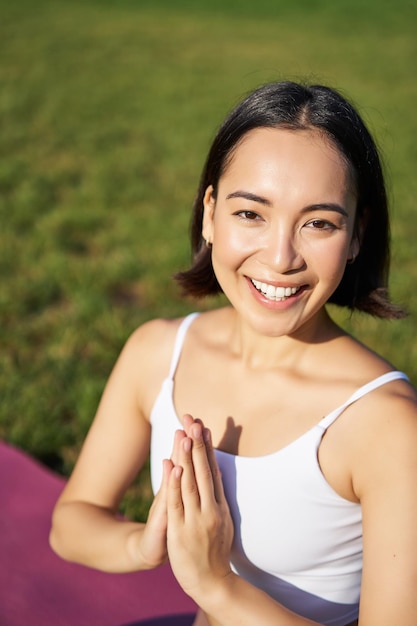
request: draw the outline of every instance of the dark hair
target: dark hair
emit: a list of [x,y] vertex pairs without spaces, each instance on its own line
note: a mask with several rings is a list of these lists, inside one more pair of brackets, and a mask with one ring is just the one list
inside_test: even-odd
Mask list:
[[222,291],[214,273],[211,260],[211,250],[207,248],[202,237],[203,199],[207,186],[213,186],[215,196],[218,184],[242,138],[250,131],[257,128],[283,128],[293,130],[318,129],[336,146],[351,167],[357,190],[356,235],[360,224],[360,251],[352,264],[347,264],[341,282],[328,302],[363,311],[382,318],[399,318],[405,315],[402,309],[392,304],[388,296],[387,286],[390,258],[390,234],[387,197],[381,163],[375,143],[361,118],[352,106],[337,91],[322,85],[306,86],[292,82],[277,82],[264,85],[252,93],[232,110],[218,131],[210,150],[203,170],[197,195],[194,205],[191,227],[192,265],[190,269],[175,275],[185,294],[201,297],[218,293]]

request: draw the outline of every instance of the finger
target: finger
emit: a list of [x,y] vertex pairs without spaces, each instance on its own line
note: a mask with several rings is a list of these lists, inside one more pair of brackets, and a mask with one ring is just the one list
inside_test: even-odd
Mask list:
[[180,456],[181,442],[185,436],[186,436],[184,431],[182,430],[177,430],[175,433],[174,437],[173,448],[171,458],[173,464],[176,465],[180,465]]
[[[209,463],[211,474],[212,472],[214,491],[216,500],[219,502],[222,496],[224,496],[223,491],[223,486],[221,478],[221,474],[219,469],[212,444],[210,430],[204,427],[202,420],[197,418],[195,419],[189,414],[185,414],[183,417],[183,423],[184,429],[188,436],[193,437],[192,428],[193,424],[201,424],[204,444],[206,446],[207,456]],[[203,464],[203,471],[206,471],[206,467]]]
[[168,526],[170,522],[177,523],[183,521],[184,515],[184,509],[181,490],[181,480],[183,469],[179,466],[174,466],[171,471],[168,479],[167,500]]
[[167,497],[170,473],[171,473],[173,466],[172,462],[164,458],[163,463],[163,475],[160,488],[154,499],[148,515],[148,527],[151,520],[154,527],[159,527],[161,531],[166,530],[167,518]]
[[166,492],[168,487],[169,479],[170,474],[174,466],[173,462],[172,461],[168,459],[164,459],[163,462],[163,473],[160,491],[162,492]]
[[207,457],[211,472],[212,476],[214,491],[215,498],[217,502],[221,502],[225,498],[223,484],[220,470],[217,461],[212,443],[211,431],[207,428],[203,428],[203,437],[205,444]]
[[189,433],[189,430],[192,425],[194,422],[194,418],[189,414],[185,414],[183,417],[182,423],[184,430],[188,436]]
[[202,508],[205,505],[211,505],[215,498],[213,479],[211,468],[207,453],[206,446],[203,436],[203,429],[200,423],[194,423],[191,429],[192,443],[192,458],[196,482]]
[[180,460],[183,471],[181,479],[181,483],[182,497],[186,515],[188,511],[200,510],[200,496],[195,474],[195,470],[192,451],[193,443],[192,439],[186,436],[181,443],[181,455]]
[[163,460],[162,477],[160,487],[153,501],[151,509],[154,510],[166,510],[166,502],[167,492],[169,480],[169,476],[173,466],[172,461],[165,459]]
[[184,430],[188,437],[191,433],[191,428],[194,423],[198,423],[202,425],[202,427],[204,426],[202,421],[198,418],[194,418],[189,414],[185,414],[183,417],[183,424]]
[[[188,436],[194,439],[194,444],[197,448],[200,444],[200,432],[197,428],[197,439],[193,436],[193,432],[192,428],[194,424],[199,424],[201,427],[203,435],[203,442],[206,447],[210,470],[213,476],[215,499],[219,501],[223,494],[223,485],[221,481],[221,475],[214,453],[213,447],[211,441],[211,434],[209,430],[205,428],[202,420],[197,418],[195,419],[189,414],[185,414],[183,418],[183,423],[184,429]],[[204,472],[208,472],[207,466],[203,461],[202,470]]]

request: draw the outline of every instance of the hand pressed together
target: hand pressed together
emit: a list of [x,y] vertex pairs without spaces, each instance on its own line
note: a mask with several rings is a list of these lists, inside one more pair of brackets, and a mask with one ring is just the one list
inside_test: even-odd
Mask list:
[[146,564],[150,568],[155,568],[162,564],[168,560],[167,545],[167,505],[168,489],[170,473],[175,465],[179,462],[178,456],[180,447],[180,442],[186,434],[182,431],[176,431],[171,460],[163,460],[163,476],[161,486],[153,501],[144,530],[140,538],[140,542],[139,549],[141,557],[141,562]]
[[149,511],[147,522],[141,535],[139,549],[141,556],[141,561],[150,569],[157,567],[162,564],[168,559],[167,548],[167,506],[166,506],[169,476],[172,465],[171,461],[164,460],[163,473],[163,478],[160,490],[156,495]]
[[184,419],[184,431],[180,431],[176,436],[167,490],[167,514],[168,522],[167,541],[169,558],[174,573],[182,588],[198,603],[231,573],[230,564],[230,553],[233,536],[233,525],[223,488],[220,471],[218,467],[211,441],[210,431],[199,421],[187,416]]

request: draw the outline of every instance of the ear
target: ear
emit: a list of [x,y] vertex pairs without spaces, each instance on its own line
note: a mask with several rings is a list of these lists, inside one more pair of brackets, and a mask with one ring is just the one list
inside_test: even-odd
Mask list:
[[350,262],[353,262],[359,254],[364,234],[366,221],[366,217],[364,215],[359,218],[357,223],[355,226],[350,245],[349,252],[349,258]]
[[354,259],[355,260],[359,253],[360,249],[360,237],[359,233],[354,233],[352,239],[349,249],[349,255],[348,262],[353,263]]
[[214,218],[215,204],[214,189],[212,185],[207,187],[204,195],[203,202],[204,210],[203,214],[202,231],[202,235],[208,245],[213,243],[214,227]]

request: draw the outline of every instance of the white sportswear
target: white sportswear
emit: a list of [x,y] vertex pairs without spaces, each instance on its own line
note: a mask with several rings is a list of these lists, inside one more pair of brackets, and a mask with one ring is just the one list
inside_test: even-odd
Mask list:
[[[381,376],[360,388],[342,405],[333,411],[307,432],[279,451],[260,457],[242,457],[216,450],[216,456],[221,470],[226,495],[234,524],[235,534],[231,559],[233,570],[295,613],[328,626],[344,626],[358,617],[362,564],[362,522],[360,505],[344,499],[334,491],[323,476],[318,461],[318,449],[323,436],[327,429],[347,407],[378,387],[396,379],[409,379],[403,372],[393,371]],[[158,490],[162,479],[162,459],[170,457],[175,431],[182,427],[173,403],[174,378],[187,330],[197,314],[193,313],[185,318],[178,329],[169,374],[164,381],[151,413],[151,476],[154,493]]]

